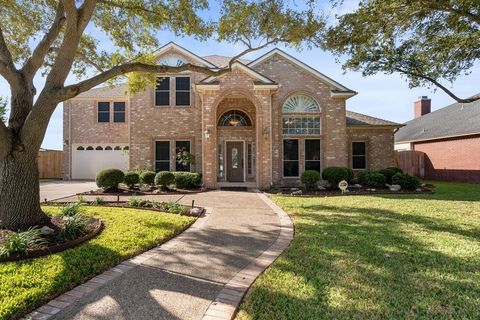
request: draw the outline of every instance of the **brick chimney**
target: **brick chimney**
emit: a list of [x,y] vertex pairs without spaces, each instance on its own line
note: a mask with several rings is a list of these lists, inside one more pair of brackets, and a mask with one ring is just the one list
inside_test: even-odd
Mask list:
[[415,119],[420,117],[431,112],[431,99],[430,99],[426,96],[420,96],[414,103],[414,117]]

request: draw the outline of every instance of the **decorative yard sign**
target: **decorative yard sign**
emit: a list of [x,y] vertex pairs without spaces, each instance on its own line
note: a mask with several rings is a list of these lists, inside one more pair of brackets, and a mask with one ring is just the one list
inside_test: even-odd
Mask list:
[[339,182],[338,186],[339,188],[342,192],[343,195],[344,191],[348,188],[348,182],[345,180],[343,180]]

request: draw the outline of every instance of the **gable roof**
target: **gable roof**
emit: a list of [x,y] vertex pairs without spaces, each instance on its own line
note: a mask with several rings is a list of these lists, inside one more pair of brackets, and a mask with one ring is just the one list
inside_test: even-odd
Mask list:
[[173,42],[170,42],[165,45],[159,49],[155,56],[156,61],[161,55],[162,55],[172,49],[176,50],[180,52],[186,56],[200,63],[201,64],[211,68],[216,68],[217,66],[215,65],[203,58],[180,46]]
[[343,93],[343,95],[351,97],[358,93],[346,87],[327,76],[315,69],[311,67],[292,56],[281,50],[277,48],[275,48],[270,51],[256,59],[252,61],[248,64],[249,67],[253,67],[258,64],[268,59],[276,54],[284,58],[307,71],[319,79],[327,83],[333,87],[332,93],[338,96]]
[[389,126],[398,128],[404,125],[397,123],[370,116],[363,114],[346,110],[346,122],[347,126]]
[[405,127],[401,128],[395,135],[395,143],[408,142],[446,138],[476,134],[480,134],[480,99],[471,103],[466,104],[460,103],[455,103],[412,120],[405,123]]
[[[267,84],[276,84],[276,82],[260,73],[257,71],[251,68],[247,65],[242,63],[237,60],[232,65],[232,70],[239,69],[251,76],[251,77],[260,81],[260,83]],[[222,74],[224,75],[216,76],[210,76],[203,79],[198,83],[205,84],[211,83],[213,82],[220,77],[221,77],[226,74]]]
[[[232,57],[217,55],[207,55],[209,56],[205,56],[202,58],[217,66],[218,67],[222,68],[227,66],[232,58]],[[247,64],[252,60],[242,59],[237,60],[241,62],[242,63]]]

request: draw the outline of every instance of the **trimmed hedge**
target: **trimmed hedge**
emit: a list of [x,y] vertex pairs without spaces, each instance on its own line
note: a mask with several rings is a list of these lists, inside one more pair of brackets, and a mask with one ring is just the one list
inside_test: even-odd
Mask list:
[[173,173],[175,180],[174,180],[176,188],[183,189],[195,189],[199,187],[201,185],[202,181],[202,176],[200,173],[188,172],[175,172]]
[[386,183],[391,184],[392,184],[392,178],[397,172],[391,169],[388,168],[377,171],[380,173],[385,176]]
[[315,189],[317,184],[320,179],[320,174],[318,171],[312,170],[307,170],[302,173],[302,174],[300,179],[302,183],[303,184],[304,184],[307,190],[313,190]]
[[405,190],[414,190],[420,185],[420,181],[417,177],[406,174],[398,173],[392,177],[392,183],[395,184],[399,185]]
[[161,171],[156,174],[154,182],[155,182],[155,185],[159,186],[163,189],[165,190],[168,186],[174,183],[175,179],[175,177],[173,173],[168,171]]
[[155,185],[155,181],[156,173],[153,171],[145,171],[140,174],[140,182],[143,184],[148,185],[152,187]]
[[358,179],[360,183],[364,186],[371,188],[383,188],[385,187],[386,179],[384,175],[378,172],[372,171],[363,171],[358,174]]
[[131,189],[133,189],[135,185],[139,183],[140,181],[140,179],[138,173],[129,171],[131,172],[126,172],[124,178],[124,183]]
[[402,173],[402,174],[404,173],[403,170],[397,167],[387,167],[386,169],[392,170],[396,173]]
[[118,189],[118,185],[124,181],[125,174],[124,176],[124,174],[121,170],[112,168],[113,169],[108,169],[100,171],[97,175],[96,178],[96,185],[106,191]]
[[338,183],[343,180],[348,180],[350,175],[349,169],[345,167],[328,167],[322,170],[322,178],[325,180],[329,181],[331,184],[333,189],[339,188],[338,187]]

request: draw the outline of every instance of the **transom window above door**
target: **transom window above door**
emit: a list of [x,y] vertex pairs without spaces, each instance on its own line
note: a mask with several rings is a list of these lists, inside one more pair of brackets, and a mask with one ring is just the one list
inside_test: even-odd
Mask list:
[[235,126],[233,127],[242,126],[252,126],[252,122],[247,114],[239,110],[232,110],[225,112],[220,118],[218,122],[218,126]]
[[289,97],[284,103],[282,109],[283,113],[311,113],[320,112],[320,108],[318,104],[314,99],[309,96],[302,94],[297,94]]

